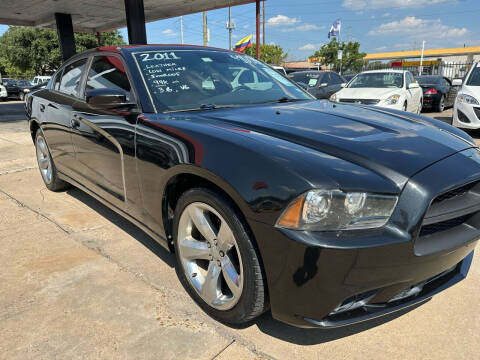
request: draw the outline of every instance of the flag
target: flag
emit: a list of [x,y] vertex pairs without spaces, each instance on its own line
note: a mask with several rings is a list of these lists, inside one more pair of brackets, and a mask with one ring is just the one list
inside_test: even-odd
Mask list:
[[235,46],[234,50],[238,52],[242,52],[247,48],[251,47],[252,45],[251,38],[252,40],[252,35],[250,35],[243,38],[235,44]]
[[330,39],[331,36],[338,36],[340,35],[341,27],[341,20],[339,19],[337,19],[332,25],[328,33],[328,38]]

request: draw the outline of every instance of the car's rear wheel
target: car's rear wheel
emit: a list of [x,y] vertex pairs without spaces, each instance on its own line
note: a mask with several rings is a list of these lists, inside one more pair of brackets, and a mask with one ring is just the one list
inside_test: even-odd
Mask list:
[[443,112],[445,109],[445,96],[442,96],[439,103],[436,108],[436,111],[439,112]]
[[37,161],[40,171],[43,180],[47,188],[52,191],[61,191],[66,189],[70,187],[70,184],[62,180],[58,176],[57,171],[46,141],[44,136],[40,128],[36,133],[35,140]]
[[188,191],[181,196],[175,209],[174,238],[175,250],[178,263],[177,272],[180,280],[187,291],[202,309],[215,319],[228,324],[240,324],[250,321],[264,312],[266,307],[266,293],[264,279],[258,255],[246,226],[231,201],[219,192],[203,188],[196,188]]

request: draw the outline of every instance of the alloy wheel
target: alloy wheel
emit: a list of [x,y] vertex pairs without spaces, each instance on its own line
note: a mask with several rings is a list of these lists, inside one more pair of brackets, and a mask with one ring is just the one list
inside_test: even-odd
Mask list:
[[41,174],[45,182],[49,185],[52,181],[52,165],[49,152],[45,141],[42,136],[38,136],[36,143],[36,152],[38,165],[40,169]]
[[210,306],[219,310],[229,310],[237,304],[242,294],[244,280],[241,254],[234,235],[229,225],[217,211],[205,203],[197,202],[188,205],[183,211],[178,224],[177,243],[182,269],[186,278],[202,299]]

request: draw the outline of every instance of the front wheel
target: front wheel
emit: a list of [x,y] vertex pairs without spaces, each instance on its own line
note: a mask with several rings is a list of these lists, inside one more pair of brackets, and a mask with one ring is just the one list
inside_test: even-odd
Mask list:
[[231,201],[219,192],[203,188],[196,188],[188,191],[180,197],[175,210],[174,237],[175,250],[178,264],[177,271],[180,281],[190,295],[204,311],[217,320],[229,324],[243,324],[255,318],[264,312],[266,308],[266,288],[258,255],[246,226]]

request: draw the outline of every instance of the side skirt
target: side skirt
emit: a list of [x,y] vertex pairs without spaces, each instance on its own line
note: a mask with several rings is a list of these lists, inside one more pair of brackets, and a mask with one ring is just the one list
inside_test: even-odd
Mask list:
[[87,188],[72,178],[57,170],[59,177],[63,180],[69,183],[83,191],[91,196],[101,203],[117,213],[138,227],[156,241],[163,247],[171,253],[171,248],[169,247],[167,239],[161,236],[152,230],[147,226],[130,215],[109,202]]

